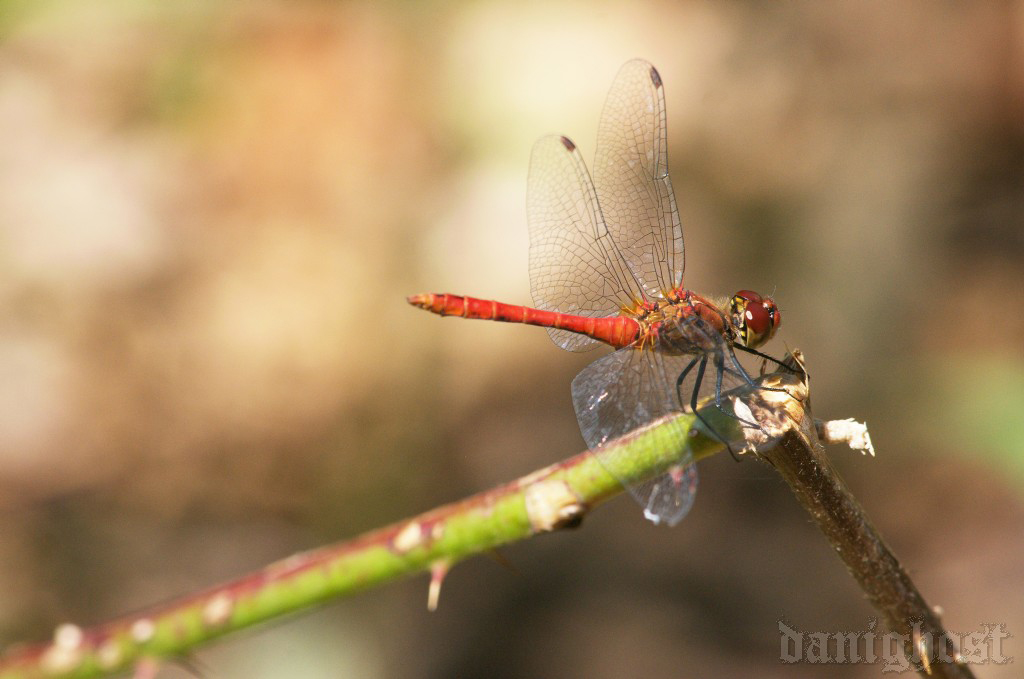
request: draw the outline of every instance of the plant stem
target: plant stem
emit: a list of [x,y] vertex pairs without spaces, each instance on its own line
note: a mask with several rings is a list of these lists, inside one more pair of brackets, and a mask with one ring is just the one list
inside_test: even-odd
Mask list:
[[[442,578],[455,563],[472,555],[540,533],[577,526],[588,511],[624,490],[588,451],[507,484],[338,544],[294,555],[247,576],[126,618],[86,629],[70,624],[58,626],[50,643],[12,648],[0,660],[0,679],[51,677],[100,677],[123,672],[143,661],[179,658],[224,635],[320,605],[340,597],[422,570],[431,573],[428,605],[435,608]],[[723,445],[697,432],[690,434],[694,416],[681,414],[658,420],[610,444],[618,472],[628,479],[640,479],[659,473],[677,461],[679,452],[667,444],[683,431],[697,460],[719,451]]]
[[786,407],[791,421],[777,444],[758,454],[780,474],[834,548],[848,569],[891,630],[902,637],[905,652],[915,669],[923,676],[964,679],[974,676],[945,630],[933,609],[929,607],[896,557],[888,547],[832,465],[817,437],[815,424],[804,402],[791,401]]
[[[588,451],[507,484],[336,545],[300,553],[244,577],[122,619],[85,629],[69,624],[58,626],[50,643],[10,648],[0,660],[0,679],[77,678],[108,676],[148,663],[181,658],[210,641],[245,628],[319,606],[337,598],[422,570],[432,574],[427,605],[434,609],[444,577],[455,563],[472,555],[545,532],[578,526],[585,514],[624,489]],[[774,373],[764,378],[787,391],[764,392],[763,404],[754,403],[760,421],[772,421],[779,443],[757,454],[774,466],[789,484],[893,630],[910,638],[944,640],[937,650],[951,649],[938,621],[830,465],[814,435],[813,422],[806,408],[807,386],[800,375]],[[679,453],[670,442],[686,439],[696,461],[725,449],[723,444],[707,436],[689,413],[660,419],[606,446],[603,454],[613,456],[616,471],[626,483],[653,477],[677,463]],[[918,669],[938,677],[971,677],[965,664],[933,662]],[[739,434],[738,422],[711,407],[701,411],[718,433]]]

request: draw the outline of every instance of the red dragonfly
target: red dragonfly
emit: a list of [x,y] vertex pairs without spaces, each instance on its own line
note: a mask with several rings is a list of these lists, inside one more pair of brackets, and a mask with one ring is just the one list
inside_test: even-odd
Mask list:
[[[690,410],[720,439],[698,410],[698,403],[709,397],[721,409],[723,390],[739,387],[751,390],[759,388],[735,355],[735,348],[772,360],[755,349],[773,337],[782,320],[774,300],[744,289],[728,300],[707,298],[683,287],[684,259],[683,232],[667,168],[666,108],[662,80],[656,69],[644,60],[632,60],[621,68],[606,100],[599,126],[593,181],[575,144],[565,136],[542,137],[533,147],[528,182],[528,217],[530,232],[530,276],[534,308],[447,294],[410,295],[408,302],[438,314],[545,326],[556,345],[571,351],[588,350],[602,342],[618,350],[591,363],[572,382],[572,396],[583,437],[607,469],[620,480],[610,456],[601,456],[604,443],[668,413]],[[679,462],[659,477],[628,488],[652,522],[674,525],[691,507],[697,484],[696,470],[685,440],[678,440]],[[746,427],[758,425],[738,417]]]

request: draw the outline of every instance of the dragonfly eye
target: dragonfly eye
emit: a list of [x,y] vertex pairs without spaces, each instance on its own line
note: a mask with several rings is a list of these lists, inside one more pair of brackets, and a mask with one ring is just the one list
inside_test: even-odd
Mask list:
[[769,314],[772,327],[772,334],[781,327],[781,312],[771,298],[764,298],[763,305]]
[[770,339],[781,324],[781,315],[773,300],[765,298],[754,292],[747,290],[740,290],[733,298],[731,302],[731,308],[734,324],[739,334],[739,339],[742,344],[750,348],[755,348]]

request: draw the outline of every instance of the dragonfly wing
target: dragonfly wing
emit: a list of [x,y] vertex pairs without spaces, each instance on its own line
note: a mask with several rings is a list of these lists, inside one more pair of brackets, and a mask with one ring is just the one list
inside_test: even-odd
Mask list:
[[[594,186],[580,153],[568,138],[549,135],[540,139],[533,147],[528,180],[527,210],[530,233],[530,276],[534,305],[541,309],[592,317],[613,316],[643,299],[642,290],[622,255],[614,245],[598,203]],[[559,347],[575,351],[591,348],[598,342],[585,336],[563,330],[548,329],[552,338]]]
[[613,449],[604,447],[607,442],[657,418],[682,409],[675,395],[674,379],[694,360],[694,356],[672,356],[649,351],[625,348],[603,357],[592,363],[577,375],[572,384],[573,399],[580,426],[585,440],[603,466],[628,489],[635,499],[644,509],[646,517],[656,523],[675,524],[684,517],[692,505],[697,486],[697,474],[686,438],[681,434],[672,434],[673,438],[669,443],[678,453],[678,461],[658,477],[637,483],[628,482],[627,460],[619,458]]
[[681,287],[685,265],[682,227],[668,172],[666,110],[663,84],[657,70],[646,61],[637,59],[627,63],[620,69],[606,100],[599,126],[594,176],[598,198],[612,238],[649,296],[657,297]]
[[[748,447],[744,428],[765,430],[747,403],[750,396],[762,388],[751,375],[756,374],[742,364],[728,341],[705,321],[695,316],[666,322],[676,326],[662,329],[662,337],[669,337],[659,351],[625,348],[594,361],[576,376],[572,385],[573,400],[583,437],[603,466],[627,488],[653,522],[673,525],[682,519],[691,507],[697,487],[697,475],[688,441],[682,432],[670,431],[668,445],[678,452],[676,462],[659,476],[644,482],[630,483],[632,461],[605,444],[655,419],[674,412],[696,412],[709,435],[716,437],[735,451]],[[741,426],[731,427],[727,433],[712,428],[701,414],[715,407],[737,418]]]

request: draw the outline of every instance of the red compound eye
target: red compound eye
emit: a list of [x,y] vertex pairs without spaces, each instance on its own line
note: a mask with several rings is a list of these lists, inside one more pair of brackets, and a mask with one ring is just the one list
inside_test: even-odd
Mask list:
[[761,305],[764,300],[760,294],[749,290],[741,290],[736,293],[734,297],[742,298],[749,303]]
[[738,326],[740,341],[746,346],[752,348],[759,346],[771,338],[781,323],[781,316],[773,300],[748,290],[741,290],[734,295],[732,304],[734,323]]
[[770,315],[773,332],[781,327],[781,313],[777,306],[771,298],[764,298],[763,303],[769,314]]
[[744,311],[743,319],[748,331],[748,335],[759,337],[763,336],[771,329],[772,319],[770,314],[763,304],[759,303],[748,303]]

